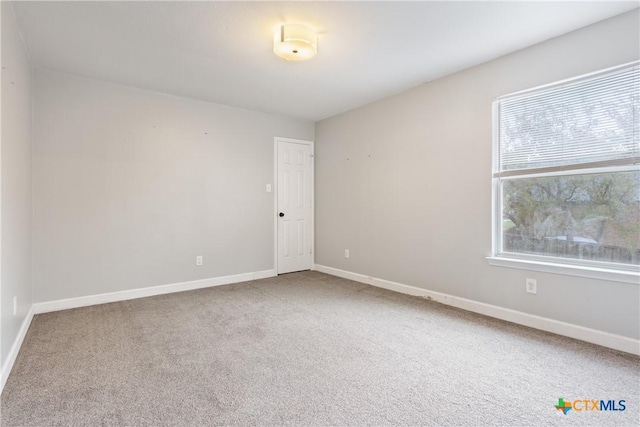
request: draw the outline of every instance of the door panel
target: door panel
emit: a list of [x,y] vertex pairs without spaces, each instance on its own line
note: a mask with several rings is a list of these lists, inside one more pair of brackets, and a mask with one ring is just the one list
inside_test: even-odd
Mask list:
[[311,185],[312,161],[311,144],[277,141],[278,197],[277,203],[278,209],[277,233],[278,241],[278,274],[311,269],[311,240],[312,231],[312,190]]

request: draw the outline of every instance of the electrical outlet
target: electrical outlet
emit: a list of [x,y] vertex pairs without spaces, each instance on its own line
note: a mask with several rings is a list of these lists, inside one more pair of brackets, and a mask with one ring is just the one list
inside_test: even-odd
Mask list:
[[18,305],[17,296],[14,296],[13,299],[13,315],[15,316],[17,315]]
[[203,264],[203,256],[197,256],[196,259],[196,266],[202,266]]
[[271,184],[266,184],[266,192],[270,192],[272,191],[272,187]]
[[533,294],[537,294],[537,282],[536,280],[531,278],[527,278],[526,281],[526,292],[529,293]]
[[347,260],[350,256],[349,249],[345,249],[344,256]]

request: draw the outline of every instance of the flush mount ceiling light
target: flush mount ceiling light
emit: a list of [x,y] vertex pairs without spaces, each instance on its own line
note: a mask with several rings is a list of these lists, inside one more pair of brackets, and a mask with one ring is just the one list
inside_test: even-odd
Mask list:
[[313,30],[306,26],[301,24],[284,24],[277,27],[274,34],[274,53],[278,56],[290,61],[301,61],[313,58],[317,53],[317,35]]

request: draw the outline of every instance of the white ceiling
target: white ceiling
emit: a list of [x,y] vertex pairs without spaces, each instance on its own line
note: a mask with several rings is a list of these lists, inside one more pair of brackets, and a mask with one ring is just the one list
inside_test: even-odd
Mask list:
[[[638,7],[637,1],[540,2],[394,2],[15,2],[13,6],[35,66],[192,98],[316,121],[393,94]],[[319,55],[308,62],[288,63],[272,54],[273,29],[282,22],[304,22],[319,31]]]

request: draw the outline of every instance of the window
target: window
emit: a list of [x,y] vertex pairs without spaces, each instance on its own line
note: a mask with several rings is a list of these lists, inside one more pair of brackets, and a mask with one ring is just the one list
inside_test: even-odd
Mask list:
[[499,98],[494,104],[494,171],[493,176],[494,206],[494,259],[522,260],[530,264],[543,263],[562,264],[566,266],[636,273],[640,260],[640,64],[633,63],[587,76]]

